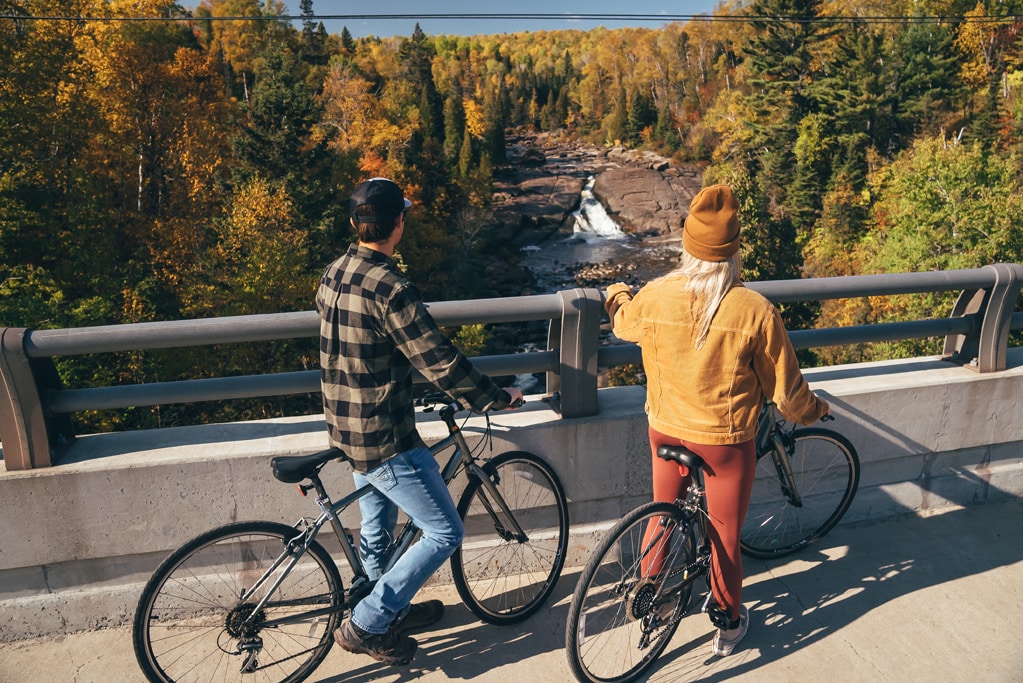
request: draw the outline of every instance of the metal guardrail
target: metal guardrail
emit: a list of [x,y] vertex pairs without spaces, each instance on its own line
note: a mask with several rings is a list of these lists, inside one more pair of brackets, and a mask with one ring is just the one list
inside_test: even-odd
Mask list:
[[[319,320],[315,311],[51,330],[0,328],[0,441],[7,470],[51,466],[74,439],[70,416],[77,411],[319,392],[318,370],[95,388],[62,388],[51,358],[60,356],[310,337],[318,336]],[[1012,314],[1023,283],[1023,265],[997,264],[980,269],[747,283],[775,303],[943,291],[962,291],[949,318],[789,332],[795,347],[804,348],[940,336],[945,338],[943,357],[985,373],[1004,369],[1009,330],[1023,328],[1023,314]],[[549,321],[547,350],[472,359],[482,372],[492,375],[546,372],[548,391],[560,391],[563,418],[597,414],[597,368],[641,362],[637,345],[599,346],[599,331],[604,313],[599,289],[573,289],[554,294],[429,304],[432,314],[441,326]]]

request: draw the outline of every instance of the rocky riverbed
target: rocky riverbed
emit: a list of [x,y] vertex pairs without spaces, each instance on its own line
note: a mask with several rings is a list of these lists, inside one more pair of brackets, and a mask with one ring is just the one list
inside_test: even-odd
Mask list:
[[[617,147],[597,147],[547,134],[519,134],[508,137],[509,164],[495,171],[492,211],[497,242],[506,246],[505,254],[489,265],[487,275],[495,296],[526,295],[580,287],[603,287],[618,280],[640,285],[677,265],[682,225],[689,203],[702,186],[702,172],[697,166],[680,166],[656,154]],[[494,326],[487,353],[508,353],[529,345],[530,334],[535,331],[534,345],[542,347],[546,342],[546,325],[537,323],[534,330],[525,330],[520,326]],[[611,237],[580,231],[577,223],[584,191],[589,192],[621,232]]]
[[[508,139],[509,164],[495,171],[492,211],[497,240],[522,256],[511,270],[507,262],[492,266],[495,285],[524,294],[552,291],[569,287],[597,287],[619,280],[640,283],[671,268],[677,260],[677,250],[665,246],[679,243],[681,227],[690,201],[702,186],[702,171],[695,165],[675,165],[671,160],[652,153],[616,147],[597,147],[545,133],[511,135]],[[624,234],[612,242],[578,230],[577,215],[587,182],[592,182],[592,195]]]

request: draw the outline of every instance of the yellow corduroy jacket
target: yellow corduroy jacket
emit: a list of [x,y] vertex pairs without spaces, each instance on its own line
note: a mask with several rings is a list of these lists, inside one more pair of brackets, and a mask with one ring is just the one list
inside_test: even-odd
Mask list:
[[696,350],[693,341],[695,334],[685,276],[675,273],[647,284],[635,296],[631,287],[620,283],[608,287],[605,306],[610,316],[616,337],[640,344],[647,381],[646,410],[651,428],[666,435],[706,445],[739,444],[755,437],[757,421],[764,397],[772,399],[786,419],[808,425],[828,412],[827,403],[813,394],[803,376],[778,310],[764,296],[737,284],[724,297],[713,319],[704,347]]

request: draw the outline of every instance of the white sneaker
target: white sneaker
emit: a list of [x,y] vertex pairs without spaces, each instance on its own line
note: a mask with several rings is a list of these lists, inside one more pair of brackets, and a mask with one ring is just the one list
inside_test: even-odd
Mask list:
[[739,623],[736,628],[728,629],[718,629],[713,642],[713,653],[718,656],[724,657],[730,655],[734,649],[747,633],[749,622],[748,612],[746,606],[741,606],[740,611]]

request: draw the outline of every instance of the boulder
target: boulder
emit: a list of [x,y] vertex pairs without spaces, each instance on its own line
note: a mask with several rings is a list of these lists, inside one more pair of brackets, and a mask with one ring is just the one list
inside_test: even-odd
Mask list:
[[683,221],[688,212],[688,205],[700,188],[701,179],[698,173],[682,173],[658,163],[651,165],[624,166],[605,170],[597,176],[593,188],[593,194],[601,202],[605,209],[625,231],[641,235],[664,235],[679,232]]
[[526,169],[519,167],[515,173],[495,178],[492,204],[493,218],[499,241],[517,247],[539,243],[565,226],[571,214],[578,208],[585,177],[577,174],[552,173],[537,169]]

